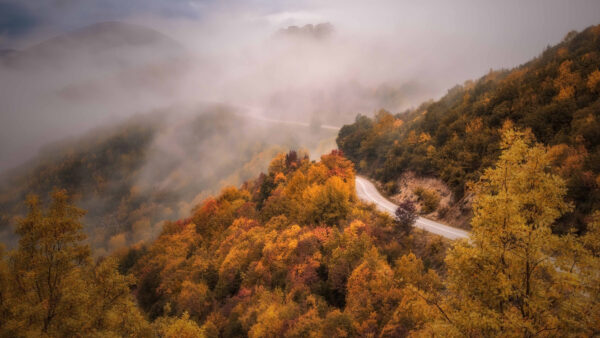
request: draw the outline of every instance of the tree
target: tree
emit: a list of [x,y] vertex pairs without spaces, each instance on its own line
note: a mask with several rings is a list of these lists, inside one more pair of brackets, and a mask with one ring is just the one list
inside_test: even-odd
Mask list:
[[415,205],[412,201],[408,200],[403,200],[398,206],[395,212],[395,218],[397,226],[403,234],[408,235],[411,231],[414,224],[418,216]]
[[186,280],[181,285],[181,290],[178,295],[177,298],[178,307],[187,311],[196,319],[203,319],[210,308],[211,294],[208,286],[204,283],[196,283]]
[[571,292],[574,300],[571,305],[571,318],[566,318],[575,329],[587,336],[600,336],[600,216],[600,210],[592,214],[592,219],[587,225],[587,230],[584,235],[578,236],[573,232],[563,236],[557,246],[561,250],[557,251],[555,264],[566,274],[572,276],[570,281],[573,288]]
[[491,336],[501,334],[531,336],[542,334],[561,335],[574,332],[569,309],[577,305],[573,298],[578,294],[573,286],[577,281],[558,267],[553,257],[560,248],[555,244],[561,242],[561,238],[553,234],[550,227],[556,219],[571,208],[563,199],[566,193],[565,182],[550,171],[550,159],[547,148],[534,142],[530,133],[505,128],[501,145],[503,151],[495,167],[486,170],[477,184],[473,186],[476,196],[473,205],[472,233],[470,242],[459,242],[449,253],[446,259],[448,270],[447,286],[449,291],[447,303],[450,308],[445,326],[437,327],[445,330],[450,328],[468,336]]
[[421,187],[418,187],[413,191],[415,195],[417,195],[418,199],[422,204],[421,212],[425,215],[434,211],[438,208],[440,200],[440,196],[433,190],[426,189]]
[[157,337],[174,338],[187,338],[204,337],[204,332],[197,324],[197,323],[190,319],[188,313],[184,312],[180,318],[174,317],[161,317],[153,323],[155,333]]
[[356,220],[346,227],[341,234],[335,229],[324,244],[328,259],[327,264],[327,284],[329,289],[326,295],[326,297],[330,304],[342,308],[344,307],[346,298],[347,281],[352,272],[361,262],[365,253],[373,247],[372,239],[366,232],[366,226],[363,222]]
[[149,327],[133,301],[130,292],[130,287],[134,282],[132,276],[124,276],[118,273],[116,260],[112,258],[104,259],[96,265],[92,264],[88,247],[81,242],[85,239],[80,220],[85,212],[70,203],[69,198],[64,190],[55,190],[49,207],[43,211],[36,196],[30,196],[27,200],[29,214],[18,222],[17,233],[21,236],[18,249],[11,253],[7,266],[4,260],[0,263],[0,309],[3,319],[0,323],[0,336],[143,336],[148,334]]
[[348,314],[340,312],[340,309],[334,309],[333,311],[329,312],[324,320],[320,329],[320,337],[352,337],[356,336],[356,334],[353,325],[352,318]]
[[390,315],[401,298],[401,291],[396,287],[394,279],[394,273],[383,257],[380,256],[375,248],[372,248],[365,256],[364,260],[359,266],[355,268],[348,280],[345,312],[349,314],[354,320],[355,326],[358,332],[363,336],[375,335],[389,319]]
[[73,327],[74,335],[105,335],[109,332],[114,335],[136,337],[150,335],[150,326],[135,303],[129,288],[135,284],[135,278],[131,275],[121,275],[117,270],[118,262],[113,256],[102,260],[97,264],[89,269],[84,277],[86,282],[85,293],[73,294],[73,301],[85,305],[84,309],[86,318]]
[[600,82],[600,70],[595,70],[588,76],[587,85],[588,89],[593,92],[599,91],[598,90],[598,85]]
[[304,204],[306,209],[305,213],[308,222],[319,223],[323,223],[331,226],[346,218],[351,209],[351,201],[353,198],[353,191],[351,187],[338,176],[332,176],[326,181],[324,185],[319,185],[315,184],[306,189],[303,194]]
[[64,190],[55,190],[52,195],[52,202],[45,212],[39,208],[39,199],[35,196],[31,196],[26,200],[29,211],[28,215],[18,223],[17,232],[20,236],[18,249],[12,256],[10,261],[14,285],[15,298],[19,300],[14,311],[13,324],[24,330],[26,326],[28,331],[46,334],[60,329],[63,324],[61,320],[68,318],[70,314],[63,312],[68,310],[64,298],[71,288],[76,290],[84,286],[80,282],[75,285],[69,285],[75,275],[81,273],[81,269],[89,262],[89,247],[81,243],[86,236],[82,233],[82,225],[80,220],[86,212],[69,203],[68,196]]
[[[401,299],[398,303],[390,319],[381,332],[381,337],[390,337],[407,336],[410,331],[420,330],[427,324],[433,320],[441,316],[438,311],[440,296],[439,296],[442,285],[438,275],[433,270],[425,271],[423,262],[412,253],[403,256],[396,261],[394,271],[396,283],[401,287]],[[432,335],[429,332],[425,335]]]

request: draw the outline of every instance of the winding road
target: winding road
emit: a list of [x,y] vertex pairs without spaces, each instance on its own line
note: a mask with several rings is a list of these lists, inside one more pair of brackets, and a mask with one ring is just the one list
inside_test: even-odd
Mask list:
[[[380,210],[394,216],[397,205],[391,202],[381,195],[372,182],[365,178],[360,176],[356,176],[356,184],[357,195],[361,200],[374,203]],[[451,240],[460,239],[469,239],[469,232],[433,221],[422,217],[418,217],[414,225],[416,227],[441,236]],[[257,120],[270,123],[285,124],[295,125],[309,128],[310,124],[306,122],[290,121],[275,119],[264,116],[264,110],[261,109],[243,106],[247,112],[239,115]],[[335,130],[339,130],[340,127],[329,125],[321,125],[321,129]]]
[[[361,200],[374,203],[380,210],[393,216],[397,206],[381,195],[372,182],[363,177],[356,176],[356,187],[357,195]],[[469,239],[469,234],[467,231],[448,226],[422,217],[418,217],[414,225],[416,227],[424,230],[444,237],[451,240],[460,239]]]

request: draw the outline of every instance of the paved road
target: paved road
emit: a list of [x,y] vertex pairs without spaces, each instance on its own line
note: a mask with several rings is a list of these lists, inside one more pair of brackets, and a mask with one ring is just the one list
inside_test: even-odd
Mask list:
[[[310,123],[306,122],[293,121],[289,120],[285,120],[275,119],[256,114],[238,114],[241,116],[265,122],[281,124],[285,124],[306,127],[310,127]],[[319,127],[323,129],[333,130],[337,131],[340,130],[340,127],[325,124],[321,124]]]
[[[382,196],[370,181],[360,176],[356,176],[356,188],[358,197],[365,201],[375,203],[378,208],[382,211],[394,215],[397,206]],[[416,227],[452,240],[463,238],[469,238],[469,232],[445,225],[419,216],[414,225]],[[244,114],[240,115],[265,122],[295,125],[309,128],[310,124],[306,122],[290,121],[275,119],[264,116],[263,110],[249,107],[243,107],[248,111]],[[321,125],[321,129],[339,130],[339,127],[330,125]]]
[[[365,201],[375,203],[378,208],[382,211],[393,215],[397,207],[397,206],[381,195],[373,184],[368,180],[360,176],[356,176],[356,188],[358,197]],[[469,238],[469,234],[467,231],[448,226],[419,216],[414,225],[415,227],[420,228],[429,232],[440,235],[451,240],[465,238]]]

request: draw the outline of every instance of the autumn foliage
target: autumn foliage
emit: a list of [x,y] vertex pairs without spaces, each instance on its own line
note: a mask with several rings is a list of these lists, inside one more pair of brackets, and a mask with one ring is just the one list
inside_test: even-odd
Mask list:
[[[421,280],[427,273],[437,280],[437,275],[431,269],[428,273],[420,260],[410,253],[411,240],[392,218],[375,211],[373,207],[360,203],[355,195],[353,166],[338,150],[322,157],[320,162],[310,161],[307,156],[293,152],[275,157],[265,174],[239,188],[225,188],[219,196],[207,199],[197,207],[189,219],[166,224],[162,233],[128,269],[139,281],[135,293],[144,311],[165,330],[183,320],[197,322],[198,328],[191,326],[184,329],[206,335],[264,337],[291,336],[355,336],[374,335],[384,331],[392,335],[396,332],[408,332],[437,315],[424,300],[416,296],[412,284],[400,281],[403,277],[395,271],[416,271],[420,276],[410,276],[411,280]],[[418,317],[400,307],[400,303],[418,310]]]
[[565,201],[566,182],[550,168],[558,149],[537,144],[529,130],[520,131],[507,124],[502,132],[503,153],[494,167],[487,169],[472,189],[476,192],[471,240],[456,242],[446,257],[443,242],[419,231],[406,231],[416,216],[414,205],[402,205],[396,219],[376,211],[374,206],[361,203],[355,195],[353,166],[338,150],[322,157],[320,162],[311,161],[306,155],[291,152],[274,157],[267,173],[237,188],[230,187],[199,204],[188,218],[165,223],[161,234],[153,241],[95,260],[90,254],[80,220],[84,212],[73,205],[65,191],[56,190],[46,209],[34,195],[28,199],[29,214],[19,221],[20,244],[16,250],[3,254],[0,263],[0,335],[9,336],[257,337],[389,337],[442,335],[463,336],[561,336],[573,334],[588,336],[600,333],[599,320],[600,219],[596,213],[585,234],[554,235],[550,228],[558,218],[573,207]]

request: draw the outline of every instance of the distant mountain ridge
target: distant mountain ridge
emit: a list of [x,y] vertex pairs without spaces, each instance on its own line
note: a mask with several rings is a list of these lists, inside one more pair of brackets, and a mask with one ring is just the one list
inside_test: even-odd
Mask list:
[[301,27],[297,26],[288,26],[287,28],[281,29],[277,32],[277,36],[303,37],[309,38],[320,39],[326,38],[332,35],[334,31],[334,26],[328,22],[323,23],[314,24],[307,24]]
[[183,52],[183,46],[173,39],[153,29],[139,25],[115,21],[100,22],[71,31],[46,40],[23,49],[0,54],[6,64],[10,66],[19,66],[28,65],[34,62],[40,63],[40,60],[49,63],[61,62],[61,58],[75,55],[84,58],[91,58],[96,59],[111,54],[115,56],[128,50],[132,51],[146,48],[150,51],[166,51],[174,54]]
[[98,47],[105,47],[103,48],[134,45],[145,45],[159,42],[169,44],[174,47],[181,47],[181,45],[171,38],[153,29],[139,25],[116,21],[109,21],[96,23],[64,34],[45,41],[28,48],[27,51],[38,51],[43,49],[50,45],[64,44],[68,46],[70,44],[85,43],[91,40],[97,43]]

